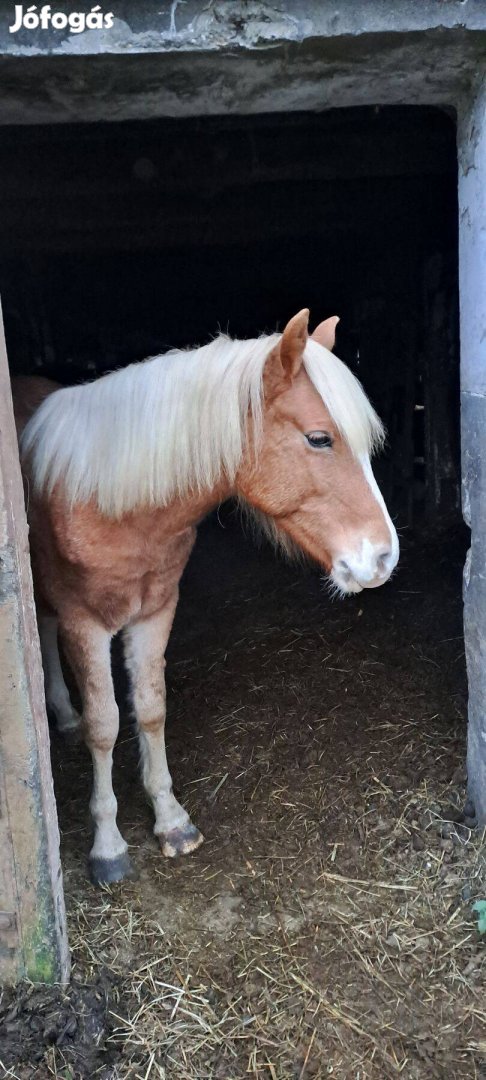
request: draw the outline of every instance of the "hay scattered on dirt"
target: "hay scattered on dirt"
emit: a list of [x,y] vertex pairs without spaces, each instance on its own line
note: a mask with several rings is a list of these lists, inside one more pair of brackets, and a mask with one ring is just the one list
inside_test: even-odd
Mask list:
[[313,576],[261,559],[231,568],[236,584],[207,601],[206,588],[188,591],[169,664],[170,755],[180,793],[208,840],[191,858],[174,863],[163,860],[150,833],[151,818],[131,780],[137,750],[128,728],[122,735],[116,778],[122,826],[141,874],[139,882],[96,892],[85,880],[86,796],[90,765],[80,749],[55,745],[74,980],[68,991],[24,987],[14,996],[5,994],[0,1007],[2,1077],[123,1080],[307,1080],[329,1076],[341,1080],[456,1080],[486,1077],[485,941],[478,934],[471,904],[486,893],[484,840],[464,817],[465,682],[461,635],[460,582],[461,552],[409,551],[398,584],[363,601],[330,606]]
[[[239,1077],[376,1077],[480,1076],[481,1059],[485,1052],[484,949],[471,917],[471,899],[481,891],[481,839],[463,825],[442,819],[429,808],[427,789],[412,796],[403,794],[395,834],[410,836],[410,846],[390,856],[391,838],[363,821],[376,871],[367,881],[333,872],[332,851],[325,865],[321,860],[313,889],[296,888],[289,906],[288,877],[302,872],[284,863],[269,877],[257,856],[247,871],[267,898],[263,914],[233,921],[223,937],[206,923],[198,903],[189,907],[202,920],[180,936],[144,916],[144,897],[136,888],[108,890],[96,907],[86,901],[76,904],[74,947],[89,983],[108,962],[117,976],[118,1000],[109,1009],[107,1049],[116,1049],[119,1076],[178,1078],[182,1080]],[[386,790],[380,808],[386,812]],[[198,893],[198,873],[193,882]]]

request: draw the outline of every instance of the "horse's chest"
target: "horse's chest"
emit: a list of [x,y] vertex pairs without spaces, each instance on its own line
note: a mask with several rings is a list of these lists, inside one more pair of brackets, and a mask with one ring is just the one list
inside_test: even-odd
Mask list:
[[149,617],[166,604],[171,596],[180,576],[181,571],[174,573],[172,569],[148,571],[140,580],[136,598],[134,617]]
[[119,522],[108,521],[87,507],[79,507],[71,514],[52,520],[53,530],[43,534],[34,514],[32,523],[37,535],[38,585],[47,602],[57,611],[76,602],[83,603],[99,616],[108,628],[114,632],[138,619],[149,617],[171,600],[191,551],[196,534],[194,528],[184,528],[177,532],[170,532],[167,518],[162,512],[134,515]]
[[194,542],[193,530],[188,530],[181,535],[158,542],[155,536],[150,542],[140,542],[135,548],[124,553],[120,551],[117,564],[111,571],[112,579],[106,578],[103,591],[113,608],[116,622],[125,624],[141,618],[148,618],[163,607],[171,600],[185,566]]

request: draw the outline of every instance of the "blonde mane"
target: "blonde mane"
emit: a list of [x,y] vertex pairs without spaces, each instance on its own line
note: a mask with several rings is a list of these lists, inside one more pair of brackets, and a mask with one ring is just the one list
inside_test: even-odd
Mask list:
[[[248,415],[252,416],[257,438],[261,430],[263,402],[262,377],[266,359],[282,335],[276,334],[240,342],[221,335],[200,349],[173,351],[108,375],[92,383],[59,390],[48,397],[27,424],[21,440],[21,455],[30,460],[35,490],[50,492],[60,480],[71,503],[95,500],[101,512],[114,518],[141,506],[162,506],[192,490],[212,490],[223,475],[233,481],[245,449]],[[383,437],[383,428],[357,379],[345,365],[324,347],[309,339],[304,355],[305,370],[355,456],[370,454]]]

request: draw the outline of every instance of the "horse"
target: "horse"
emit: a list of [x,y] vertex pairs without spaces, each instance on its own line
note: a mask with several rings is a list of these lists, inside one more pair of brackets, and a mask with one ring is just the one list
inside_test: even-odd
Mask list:
[[[165,653],[178,600],[179,582],[194,544],[198,523],[223,501],[234,497],[259,519],[276,542],[298,549],[324,570],[334,590],[344,596],[384,584],[396,566],[399,550],[397,535],[372,472],[370,457],[384,440],[384,428],[356,377],[333,353],[337,316],[322,322],[310,336],[306,308],[289,320],[283,332],[242,341],[219,335],[201,348],[171,351],[101,377],[89,384],[63,388],[39,377],[13,379],[14,403],[27,495],[32,566],[48,706],[63,734],[80,728],[92,756],[93,780],[90,808],[95,833],[88,861],[92,880],[98,884],[117,882],[134,874],[127,845],[117,826],[117,803],[112,784],[112,758],[119,727],[110,660],[111,639],[121,631],[140,746],[143,784],[154,811],[154,832],[164,855],[172,858],[196,850],[204,839],[174,795],[165,751]],[[72,705],[64,679],[58,648],[59,638],[81,695],[82,720]]]

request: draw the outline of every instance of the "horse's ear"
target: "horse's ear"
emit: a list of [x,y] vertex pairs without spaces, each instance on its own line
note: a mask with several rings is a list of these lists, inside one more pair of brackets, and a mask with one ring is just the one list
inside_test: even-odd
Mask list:
[[308,339],[308,331],[309,309],[303,309],[287,323],[280,341],[279,352],[281,364],[286,377],[291,380],[295,378],[301,368],[304,352]]
[[335,343],[335,337],[336,327],[340,320],[338,316],[332,316],[318,325],[311,335],[311,339],[328,349],[329,351],[333,350]]
[[279,341],[267,358],[264,371],[264,388],[266,400],[270,400],[276,397],[286,389],[299,372],[302,364],[304,351],[308,340],[308,329],[309,309],[303,309],[288,322]]

